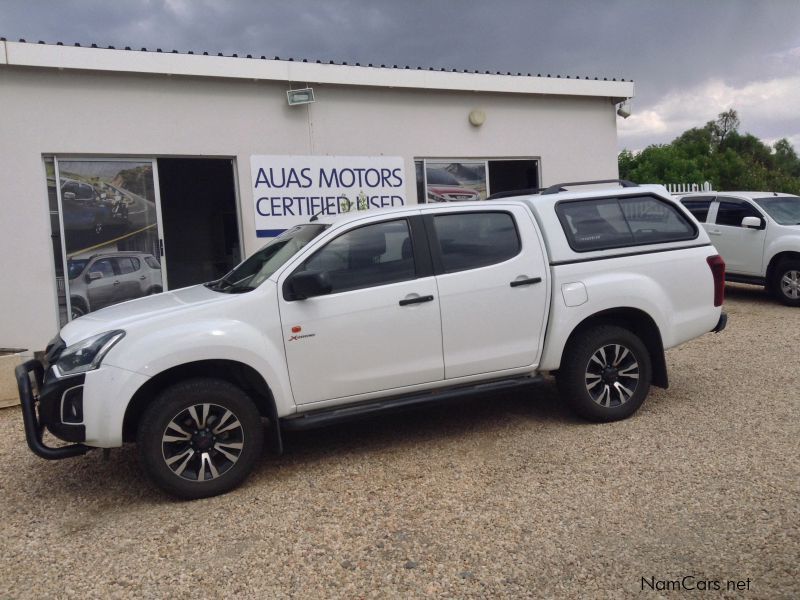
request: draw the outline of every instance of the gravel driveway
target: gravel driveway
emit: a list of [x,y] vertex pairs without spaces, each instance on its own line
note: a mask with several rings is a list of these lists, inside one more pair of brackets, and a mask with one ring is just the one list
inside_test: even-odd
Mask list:
[[[26,450],[19,408],[0,410],[0,598],[86,597],[256,598],[391,597],[661,597],[641,581],[718,580],[723,589],[702,597],[793,598],[800,596],[800,429],[798,423],[800,364],[800,310],[777,305],[756,288],[729,286],[726,307],[731,319],[725,333],[703,337],[668,353],[671,389],[654,391],[637,416],[620,423],[597,425],[577,421],[558,402],[552,381],[537,385],[531,392],[489,397],[287,437],[287,453],[279,459],[268,455],[243,487],[225,496],[187,503],[167,499],[143,481],[133,446],[114,451],[106,463],[98,452],[58,463],[43,461]],[[742,581],[750,591],[724,592],[728,580]]]

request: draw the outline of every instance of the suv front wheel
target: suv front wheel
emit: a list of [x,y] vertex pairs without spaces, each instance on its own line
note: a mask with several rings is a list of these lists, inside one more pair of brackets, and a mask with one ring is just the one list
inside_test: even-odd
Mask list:
[[775,271],[775,275],[772,284],[772,291],[779,300],[785,304],[791,306],[800,306],[800,260],[791,259],[785,260],[779,264]]
[[261,453],[263,441],[263,429],[258,410],[250,398],[239,388],[225,380],[198,378],[177,383],[160,393],[144,412],[138,428],[137,437],[138,451],[143,468],[154,483],[169,494],[187,499],[193,499],[217,495],[228,491],[240,484],[251,471]]
[[609,325],[603,325],[590,328],[578,334],[570,341],[565,349],[557,376],[557,382],[561,396],[577,414],[591,421],[614,421],[629,417],[641,406],[649,392],[652,368],[650,354],[641,339],[628,329]]

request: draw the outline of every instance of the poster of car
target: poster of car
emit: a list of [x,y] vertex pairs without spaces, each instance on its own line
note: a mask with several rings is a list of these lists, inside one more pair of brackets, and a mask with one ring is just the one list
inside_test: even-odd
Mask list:
[[485,200],[487,196],[487,166],[486,161],[444,161],[438,162],[426,161],[425,165],[426,185],[426,202],[448,202]]
[[[68,294],[70,302],[69,317],[73,319],[112,304],[163,291],[159,250],[153,169],[152,161],[72,160],[58,161],[58,192],[60,196],[60,219],[64,235],[59,248],[66,263],[66,282],[63,276],[63,266],[56,271],[62,275],[59,290],[64,289],[64,303]],[[54,176],[48,181],[52,187],[56,185]]]

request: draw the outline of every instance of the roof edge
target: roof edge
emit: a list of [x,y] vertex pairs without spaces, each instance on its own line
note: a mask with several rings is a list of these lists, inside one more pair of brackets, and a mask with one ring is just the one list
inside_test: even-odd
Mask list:
[[606,97],[618,101],[634,97],[634,84],[630,81],[615,81],[554,77],[535,77],[427,70],[420,68],[387,68],[238,57],[140,51],[5,41],[0,41],[0,63],[14,66],[77,70],[258,80],[360,86],[529,94]]

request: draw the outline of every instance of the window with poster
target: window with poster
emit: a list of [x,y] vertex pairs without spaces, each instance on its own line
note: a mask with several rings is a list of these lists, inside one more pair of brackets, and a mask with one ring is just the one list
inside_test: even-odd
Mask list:
[[476,159],[456,158],[451,159],[433,158],[415,159],[418,203],[473,201],[485,200],[489,195],[501,192],[530,189],[539,187],[539,160],[535,158],[480,158]]

